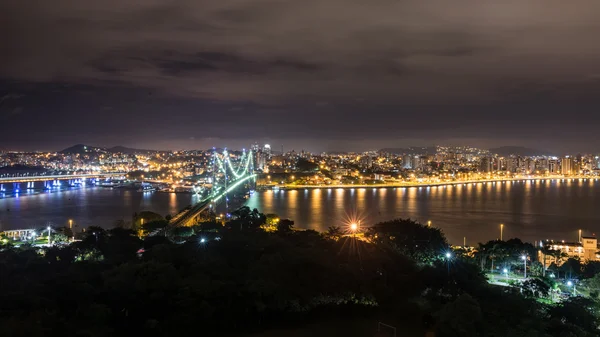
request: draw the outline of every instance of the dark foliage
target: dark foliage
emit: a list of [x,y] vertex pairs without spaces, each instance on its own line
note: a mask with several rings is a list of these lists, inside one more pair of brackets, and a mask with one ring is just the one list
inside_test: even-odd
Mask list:
[[[131,229],[118,228],[107,230],[89,227],[82,241],[63,248],[49,248],[42,253],[30,248],[6,248],[0,252],[0,324],[3,336],[149,336],[232,335],[277,327],[283,328],[311,322],[336,321],[348,322],[357,317],[386,318],[386,322],[399,326],[420,336],[427,330],[436,332],[436,336],[598,336],[597,302],[575,299],[554,307],[547,307],[509,287],[495,287],[488,284],[477,263],[467,257],[457,255],[449,261],[442,257],[449,247],[441,231],[406,220],[397,220],[377,225],[367,233],[375,241],[369,242],[342,235],[336,229],[325,235],[312,231],[293,231],[293,221],[280,220],[277,232],[265,232],[259,228],[266,216],[256,211],[245,208],[238,211],[226,225],[205,230],[202,224],[195,234],[188,228],[172,230],[173,240],[163,236],[149,236],[142,242]],[[532,298],[544,288],[538,283],[531,285]]]

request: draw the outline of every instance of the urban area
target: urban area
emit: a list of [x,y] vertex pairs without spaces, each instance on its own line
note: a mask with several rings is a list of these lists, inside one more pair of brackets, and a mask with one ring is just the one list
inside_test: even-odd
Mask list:
[[[96,298],[83,305],[100,311],[69,328],[71,332],[84,329],[83,323],[117,326],[122,334],[135,332],[125,322],[134,322],[145,331],[171,331],[176,318],[156,307],[183,296],[181,292],[194,276],[161,262],[168,256],[187,268],[200,268],[208,279],[195,281],[228,298],[240,310],[251,310],[235,319],[236,327],[222,317],[231,307],[221,303],[223,296],[208,299],[206,289],[195,289],[186,296],[204,301],[199,308],[188,302],[177,303],[178,310],[193,312],[207,328],[232,330],[270,327],[281,319],[294,327],[292,315],[301,314],[307,319],[324,308],[340,305],[358,318],[348,329],[364,329],[360,322],[378,317],[380,329],[412,331],[416,335],[440,330],[439,336],[480,336],[481,331],[489,328],[488,335],[530,335],[537,330],[560,329],[570,336],[592,336],[598,332],[600,287],[600,250],[596,236],[580,234],[573,242],[546,240],[529,243],[503,236],[505,224],[498,224],[498,239],[472,246],[449,244],[442,231],[434,225],[401,218],[367,225],[352,219],[344,226],[330,226],[326,233],[294,229],[294,221],[239,205],[226,216],[215,210],[219,200],[235,204],[236,190],[400,186],[459,184],[516,180],[577,179],[598,179],[600,157],[591,155],[544,156],[505,155],[469,147],[449,147],[393,149],[360,153],[328,153],[314,154],[304,151],[275,151],[268,145],[254,145],[248,150],[213,149],[202,151],[152,151],[79,145],[56,153],[3,152],[0,157],[0,177],[2,198],[18,197],[31,189],[52,190],[86,184],[110,188],[135,188],[143,192],[194,193],[200,196],[197,203],[168,216],[143,211],[111,228],[89,227],[76,231],[71,220],[66,226],[8,230],[0,233],[0,255],[8,261],[11,281],[18,282],[19,258],[56,267],[48,274],[58,281],[60,269],[82,278],[78,265],[99,264],[91,269],[109,268],[102,285],[113,287],[110,294],[128,294],[123,298]],[[239,285],[253,304],[237,303],[230,277],[236,265],[244,271],[243,283],[252,278],[253,285]],[[302,277],[270,283],[272,278],[298,275],[294,272],[277,274],[273,270],[301,267],[311,271]],[[477,323],[489,315],[501,317],[498,324],[483,328]],[[67,315],[72,309],[57,303],[44,306]],[[512,324],[515,312],[534,319]],[[125,300],[133,295],[145,298],[133,307]],[[156,311],[152,313],[140,303],[147,303]],[[198,253],[204,257],[201,263],[194,260]],[[404,284],[406,289],[397,289],[394,284]],[[458,334],[443,334],[448,331],[462,332]],[[382,319],[380,309],[388,313]],[[468,312],[458,316],[455,310]]]

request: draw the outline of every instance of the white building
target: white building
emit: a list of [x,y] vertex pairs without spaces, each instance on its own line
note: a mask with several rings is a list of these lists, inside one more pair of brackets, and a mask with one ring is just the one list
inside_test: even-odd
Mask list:
[[564,257],[555,256],[554,254],[543,254],[540,249],[538,252],[538,259],[543,265],[545,257],[545,266],[549,266],[553,262],[560,266],[563,263],[569,258],[579,258],[582,262],[589,261],[596,261],[600,260],[600,256],[597,254],[598,250],[598,241],[596,237],[582,237],[580,243],[558,242],[552,242],[554,241],[540,243],[543,246],[550,251],[559,252],[565,255]]

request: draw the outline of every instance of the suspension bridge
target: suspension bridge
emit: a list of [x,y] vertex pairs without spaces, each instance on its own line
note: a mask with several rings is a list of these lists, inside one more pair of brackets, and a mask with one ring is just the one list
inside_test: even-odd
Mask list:
[[168,227],[190,226],[197,223],[202,213],[208,210],[215,209],[218,203],[224,202],[226,211],[229,205],[229,195],[235,191],[256,182],[256,175],[254,171],[253,151],[244,151],[239,158],[235,158],[225,149],[221,154],[214,150],[211,162],[212,175],[210,188],[203,188],[198,192],[201,197],[192,207],[181,212],[172,218]]

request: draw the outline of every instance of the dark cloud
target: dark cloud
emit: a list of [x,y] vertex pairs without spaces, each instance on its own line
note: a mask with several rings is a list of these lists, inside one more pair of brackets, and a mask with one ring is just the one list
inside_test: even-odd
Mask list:
[[[557,124],[580,129],[563,130],[577,135],[600,123],[600,117],[590,117],[600,105],[597,95],[600,78],[600,44],[596,42],[600,27],[600,2],[593,0],[564,1],[552,0],[507,0],[503,1],[455,0],[406,1],[388,0],[363,1],[353,0],[239,0],[225,1],[195,0],[73,1],[68,0],[34,1],[1,2],[0,39],[6,47],[0,55],[0,78],[11,85],[8,89],[34,87],[28,114],[47,113],[66,121],[73,111],[91,111],[100,106],[111,106],[102,113],[119,117],[120,124],[130,126],[143,119],[147,129],[159,129],[162,137],[188,141],[203,139],[248,139],[266,137],[309,140],[317,137],[331,141],[371,138],[371,145],[401,139],[463,140],[493,138],[499,141],[528,141],[531,135],[548,136],[544,130],[527,128],[520,124],[525,119],[547,128]],[[189,119],[184,122],[171,121],[172,131],[164,130],[164,124],[150,125],[166,113]],[[566,122],[577,115],[592,122],[582,128]],[[42,89],[63,91],[53,99],[38,94]],[[579,145],[587,138],[575,136],[569,146]],[[72,133],[68,139],[77,142],[83,134]],[[189,135],[194,127],[204,134]],[[90,126],[85,131],[94,134],[96,129]],[[76,90],[61,85],[72,84]]]

